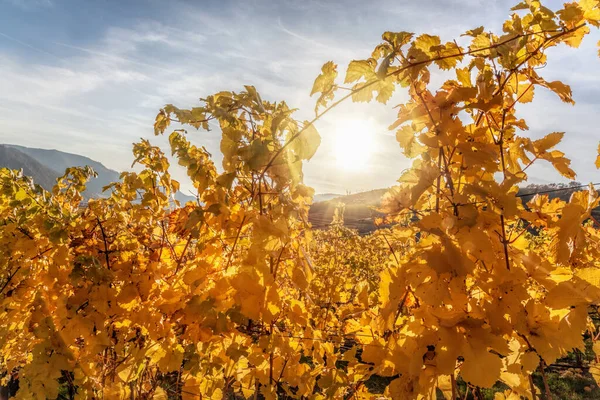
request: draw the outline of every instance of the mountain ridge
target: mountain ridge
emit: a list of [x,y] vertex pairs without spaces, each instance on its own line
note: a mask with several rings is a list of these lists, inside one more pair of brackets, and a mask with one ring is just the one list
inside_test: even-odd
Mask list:
[[58,172],[57,177],[62,176],[67,167],[82,167],[87,165],[93,168],[99,176],[89,180],[83,193],[86,198],[101,197],[107,196],[103,192],[103,187],[111,183],[119,180],[120,173],[106,167],[101,163],[85,156],[53,149],[47,149],[33,148],[17,145],[7,144],[7,146],[15,149],[29,156],[38,162],[53,170]]
[[3,144],[0,144],[0,166],[12,169],[23,169],[23,174],[34,178],[34,181],[47,189],[52,187],[56,181],[56,179],[60,174],[56,171],[39,162],[34,158],[19,150]]
[[[87,165],[93,168],[99,177],[90,179],[83,194],[86,199],[98,197],[105,197],[109,195],[102,190],[109,184],[120,180],[120,173],[105,166],[101,163],[88,157],[55,149],[47,149],[35,148],[12,144],[0,144],[0,167],[7,167],[13,169],[23,169],[24,174],[32,177],[35,182],[47,190],[51,190],[55,183],[57,178],[63,175],[67,167],[82,167]],[[175,197],[181,202],[194,201],[194,197],[178,192]]]

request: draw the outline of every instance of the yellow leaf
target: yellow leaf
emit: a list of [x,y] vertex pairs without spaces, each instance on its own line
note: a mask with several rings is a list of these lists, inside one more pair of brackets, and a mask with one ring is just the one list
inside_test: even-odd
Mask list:
[[548,82],[546,86],[560,97],[562,101],[571,104],[575,104],[572,98],[572,92],[570,86],[563,83],[559,81],[555,81],[551,82]]
[[469,47],[471,51],[476,52],[475,55],[477,56],[490,55],[490,50],[489,48],[491,45],[490,35],[486,33],[482,33],[475,37],[471,43],[470,47]]
[[597,385],[599,385],[600,387],[600,363],[592,362],[591,361],[589,371]]
[[415,158],[426,150],[425,146],[418,142],[417,138],[413,130],[409,125],[405,125],[399,129],[396,133],[396,139],[399,143],[401,148],[403,149],[404,155],[410,158]]
[[309,160],[316,152],[321,142],[321,137],[313,124],[309,124],[309,122],[305,121],[303,131],[293,139],[289,146],[301,160]]
[[105,385],[102,391],[104,398],[111,399],[119,399],[117,400],[127,399],[131,398],[131,390],[129,386],[121,385],[114,383],[109,383]]
[[494,400],[520,400],[521,396],[513,390],[507,390],[502,393],[495,393],[494,398]]
[[583,280],[596,288],[600,288],[600,268],[583,268],[577,270],[575,276]]
[[554,150],[543,154],[539,156],[540,159],[544,159],[552,163],[555,169],[563,176],[569,179],[575,179],[576,175],[574,171],[569,167],[571,162],[570,160],[564,157],[564,153],[558,150]]
[[299,288],[303,290],[307,288],[308,288],[309,282],[305,273],[302,268],[298,267],[297,267],[293,269],[292,275],[292,279],[293,281],[298,287]]
[[384,104],[389,100],[395,89],[395,86],[392,80],[388,78],[389,79],[376,80],[372,80],[369,82],[361,82],[353,86],[352,100],[355,102],[370,102],[373,97],[373,91],[377,92],[376,100]]
[[280,298],[279,294],[275,287],[271,287],[267,290],[266,301],[266,312],[271,315],[266,315],[266,319],[271,320],[275,319],[281,310],[279,306]]
[[164,132],[169,125],[170,124],[170,120],[166,112],[162,110],[157,114],[155,121],[154,128],[155,135],[158,135],[164,133]]
[[[493,347],[507,346],[504,351],[508,351],[508,347],[504,340],[493,335],[481,328],[471,328],[469,334],[468,340],[463,341],[462,350],[464,361],[460,369],[460,373],[464,380],[478,386],[485,387],[491,387],[500,377],[500,373],[503,367],[503,361],[497,354],[490,352],[488,348],[490,347],[497,352],[503,352],[502,348],[495,348]],[[481,368],[481,365],[486,365],[486,368]]]
[[462,49],[453,42],[449,42],[444,45],[436,47],[437,51],[437,55],[441,58],[435,61],[436,65],[443,70],[450,70],[453,68],[455,68],[459,61],[461,61],[463,57],[462,53]]
[[416,38],[414,42],[414,46],[428,55],[432,55],[435,53],[432,49],[432,47],[440,46],[441,42],[439,36],[434,36],[426,34],[423,34]]
[[330,61],[322,65],[321,73],[315,80],[313,87],[310,94],[311,96],[316,93],[329,91],[333,86],[336,78],[338,74],[337,69],[337,65]]
[[414,379],[406,374],[404,374],[399,377],[393,380],[386,389],[392,399],[410,399],[417,398],[418,390],[418,382],[415,382]]
[[580,7],[578,3],[572,2],[574,3],[568,3],[564,4],[564,8],[557,12],[561,19],[568,27],[572,27],[577,25],[583,18],[584,12],[582,8]]
[[479,27],[471,30],[466,31],[465,34],[461,35],[462,36],[469,36],[476,37],[483,33],[484,29],[483,25]]
[[440,174],[439,168],[433,164],[429,163],[418,163],[413,164],[413,169],[409,170],[400,177],[399,182],[405,183],[409,185],[411,195],[410,199],[411,203],[410,205],[414,205],[420,198],[422,194],[432,187],[436,179]]
[[197,400],[203,398],[200,388],[201,387],[200,380],[192,376],[189,375],[185,378],[183,387],[181,393],[182,400]]
[[168,396],[166,392],[161,387],[157,387],[152,397],[152,400],[168,400]]
[[[535,88],[533,84],[531,84],[525,86],[522,92],[518,94],[518,101],[522,103],[529,103],[533,101],[534,96]],[[523,85],[519,85],[520,88]]]
[[511,8],[512,11],[523,10],[529,9],[529,5],[530,1],[526,1],[528,0],[521,2]]
[[470,87],[472,86],[471,79],[471,73],[468,68],[457,68],[456,71],[457,78],[462,85],[465,86]]
[[373,97],[373,89],[372,85],[366,88],[366,83],[359,83],[354,85],[352,89],[353,90],[352,97],[353,102],[370,102]]
[[357,290],[356,299],[358,302],[365,310],[369,308],[369,287],[367,282],[363,281],[358,284]]
[[378,92],[376,99],[380,103],[386,104],[391,97],[395,89],[395,85],[393,82],[393,80],[388,78],[389,79],[383,79],[372,86],[374,86],[374,90]]
[[596,355],[600,357],[600,341],[594,341],[593,344],[593,350]]
[[169,343],[169,345],[165,352],[166,354],[159,360],[158,365],[161,370],[167,372],[178,370],[181,366],[183,358],[184,351],[183,347],[179,344],[173,343]]
[[600,143],[598,146],[597,153],[598,153],[595,163],[596,168],[599,169],[600,169]]
[[367,81],[375,76],[375,69],[374,69],[377,64],[376,60],[371,58],[367,60],[354,60],[350,62],[347,70],[345,79],[344,83],[350,83],[355,82],[364,77]]
[[402,46],[408,43],[412,38],[414,34],[407,32],[392,32],[388,31],[383,33],[382,38],[385,42],[386,41],[393,46],[395,50],[399,50]]
[[121,290],[117,297],[117,301],[120,306],[125,309],[129,311],[133,309],[139,302],[138,291],[136,286],[132,284],[126,284]]
[[538,152],[542,153],[557,145],[562,139],[564,135],[564,132],[554,132],[547,135],[543,138],[533,142],[534,147]]
[[144,368],[144,363],[135,363],[134,361],[122,364],[117,368],[117,374],[122,381],[127,383],[136,380]]

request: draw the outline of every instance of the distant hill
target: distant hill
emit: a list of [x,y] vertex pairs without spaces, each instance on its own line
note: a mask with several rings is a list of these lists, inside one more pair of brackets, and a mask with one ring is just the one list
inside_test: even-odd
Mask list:
[[379,206],[382,197],[388,189],[377,189],[370,191],[342,196],[338,196],[325,201],[314,202],[309,211],[309,222],[316,228],[323,228],[331,223],[335,209],[338,203],[345,203],[344,221],[344,225],[351,228],[356,229],[362,234],[370,232],[376,229],[374,222],[376,218],[384,215],[372,209]]
[[342,196],[341,194],[331,193],[325,193],[321,194],[315,194],[313,198],[313,202],[319,202],[331,200],[338,197]]
[[[50,169],[58,172],[57,177],[62,176],[67,167],[77,167],[90,166],[98,173],[98,177],[89,181],[86,190],[83,194],[86,198],[103,197],[107,195],[103,193],[102,188],[112,182],[118,181],[120,174],[116,171],[107,168],[102,164],[85,156],[60,151],[35,148],[31,148],[15,145],[7,145],[25,154],[26,154],[41,164]],[[32,175],[35,181],[36,176]]]
[[[341,202],[345,204],[344,223],[345,226],[356,229],[362,234],[368,233],[373,231],[377,228],[374,223],[375,218],[385,215],[374,210],[380,205],[383,196],[389,189],[379,189],[371,191],[336,197],[325,201],[314,202],[309,211],[309,220],[315,228],[319,229],[327,227],[331,223],[336,205]],[[551,198],[559,198],[565,201],[569,201],[571,194],[576,191],[587,190],[578,182],[572,182],[568,184],[563,183],[539,185],[533,184],[520,188],[519,194],[524,204],[532,199],[536,193],[546,194]],[[600,207],[593,211],[593,215],[600,220]]]
[[39,162],[34,158],[16,148],[5,145],[0,145],[0,167],[5,167],[18,170],[22,168],[24,175],[33,177],[35,182],[43,187],[47,190],[53,186],[57,178],[60,174],[55,170],[48,167]]
[[[106,167],[101,163],[90,158],[75,154],[54,150],[42,149],[8,144],[0,145],[0,167],[7,167],[13,169],[23,169],[24,174],[32,177],[34,181],[47,190],[53,187],[57,178],[63,175],[66,168],[71,167],[91,166],[99,175],[88,182],[86,190],[83,194],[87,198],[105,197],[108,193],[103,193],[102,188],[111,183],[119,180],[120,173]],[[196,199],[180,192],[175,195],[177,200],[184,202]]]

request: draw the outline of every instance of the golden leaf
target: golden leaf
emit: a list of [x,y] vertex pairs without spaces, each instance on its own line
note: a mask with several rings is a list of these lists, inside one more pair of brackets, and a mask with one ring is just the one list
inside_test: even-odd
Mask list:
[[344,83],[352,83],[357,81],[363,78],[367,80],[372,79],[375,75],[375,67],[377,64],[376,60],[371,58],[367,60],[354,60],[350,62],[347,70],[345,79]]
[[337,65],[330,61],[322,65],[321,73],[315,80],[313,87],[310,94],[311,96],[316,93],[329,91],[333,86],[338,73],[337,72]]
[[569,103],[571,104],[575,104],[572,98],[572,92],[570,86],[566,85],[559,81],[554,81],[553,82],[549,82],[546,86],[559,96],[563,102]]
[[136,363],[132,361],[120,365],[117,369],[117,374],[122,381],[127,383],[136,380],[144,368],[143,363]]
[[485,27],[481,26],[480,27],[466,31],[465,34],[461,35],[462,36],[469,36],[476,37],[483,33]]
[[600,387],[600,363],[595,362],[591,362],[589,367],[589,371],[597,385],[599,385]]
[[533,145],[537,152],[543,153],[560,143],[564,136],[564,132],[554,132],[547,135],[544,138],[533,141]]
[[157,387],[154,392],[153,397],[152,395],[152,400],[168,400],[168,396],[165,390],[160,387]]
[[475,52],[475,55],[480,56],[490,55],[490,48],[492,44],[490,38],[490,34],[483,33],[476,36],[472,41],[470,47],[469,46],[470,51]]
[[416,157],[426,150],[425,146],[418,142],[417,137],[411,127],[406,125],[399,129],[396,133],[396,139],[399,143],[405,155],[410,158],[414,158]]
[[456,70],[456,74],[458,79],[461,84],[465,86],[470,87],[472,86],[471,79],[471,73],[468,68],[457,68]]
[[415,48],[420,50],[429,55],[435,55],[435,51],[432,49],[441,44],[441,41],[439,37],[426,34],[422,34],[415,39],[414,44]]
[[301,132],[293,138],[287,139],[291,141],[289,146],[299,159],[304,160],[310,160],[317,150],[321,142],[321,137],[313,124],[311,124],[307,121],[305,121]]
[[[530,84],[525,87],[522,92],[518,94],[518,101],[522,103],[529,103],[533,101],[534,96],[535,88],[533,84]],[[519,85],[520,88],[523,85]]]
[[387,42],[391,44],[395,50],[399,50],[402,46],[410,42],[414,34],[407,32],[393,32],[387,31],[382,34],[382,39]]

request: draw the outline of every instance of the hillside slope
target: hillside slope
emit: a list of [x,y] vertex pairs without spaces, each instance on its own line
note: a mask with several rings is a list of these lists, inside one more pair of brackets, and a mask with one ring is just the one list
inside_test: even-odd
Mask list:
[[118,181],[120,174],[116,171],[107,168],[101,163],[84,156],[60,151],[25,147],[16,145],[7,145],[18,150],[36,160],[40,163],[49,168],[58,172],[60,177],[68,167],[75,167],[90,166],[98,173],[98,177],[90,180],[87,185],[87,188],[84,194],[87,198],[100,197],[104,196],[102,192],[102,188],[112,182]]
[[[120,173],[106,167],[101,163],[88,157],[56,150],[41,149],[9,144],[0,144],[0,167],[7,167],[13,169],[23,169],[25,175],[30,176],[46,190],[50,190],[58,177],[64,174],[66,168],[73,167],[91,166],[97,172],[98,176],[87,183],[87,189],[83,193],[85,198],[107,197],[107,193],[103,193],[102,188],[113,182],[119,181]],[[195,201],[194,197],[178,192],[175,197],[179,202]]]
[[327,201],[315,202],[311,207],[309,211],[309,220],[315,228],[323,228],[331,223],[335,209],[338,203],[345,203],[344,221],[344,225],[351,228],[356,229],[362,234],[370,232],[376,229],[374,222],[375,218],[384,215],[373,209],[380,205],[381,199],[388,189],[377,189],[371,191],[342,196],[337,197]]
[[[377,228],[374,223],[375,218],[385,215],[374,210],[381,204],[381,199],[388,189],[378,189],[375,190],[337,197],[330,200],[322,201],[313,203],[309,211],[309,220],[314,228],[321,229],[326,227],[331,223],[335,209],[338,203],[345,203],[344,225],[350,228],[357,229],[360,234],[365,234],[373,231]],[[519,189],[519,194],[524,204],[532,199],[536,193],[547,194],[550,199],[555,198],[559,198],[565,201],[569,201],[571,194],[576,191],[587,190],[578,182],[573,182],[570,184],[560,184],[537,185],[533,184]],[[600,220],[600,206],[591,213],[595,218]]]
[[17,170],[22,169],[24,174],[28,176],[33,177],[34,181],[45,189],[50,190],[56,181],[56,178],[60,175],[57,171],[46,166],[39,162],[34,158],[27,154],[13,147],[4,145],[0,145],[0,167],[5,167]]

